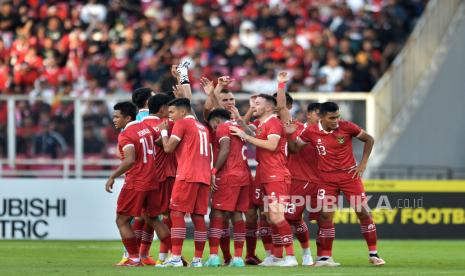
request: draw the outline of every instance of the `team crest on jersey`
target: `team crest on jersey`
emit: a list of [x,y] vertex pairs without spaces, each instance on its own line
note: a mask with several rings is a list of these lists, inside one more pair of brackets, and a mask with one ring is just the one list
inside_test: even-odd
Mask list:
[[342,136],[338,136],[340,137],[337,137],[337,140],[339,144],[344,144],[345,140],[346,139]]
[[261,127],[260,129],[259,127],[256,131],[256,136],[257,136],[261,135],[262,131]]

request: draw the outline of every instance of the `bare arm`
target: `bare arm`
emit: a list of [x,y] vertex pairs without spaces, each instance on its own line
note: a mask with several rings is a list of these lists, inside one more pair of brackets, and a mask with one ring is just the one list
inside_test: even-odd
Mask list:
[[110,193],[112,193],[112,191],[115,179],[123,174],[127,171],[134,165],[135,161],[135,149],[133,146],[129,146],[124,149],[124,158],[117,169],[112,173],[107,181],[105,186],[105,190]]
[[158,125],[160,130],[162,139],[163,148],[166,153],[170,153],[174,151],[179,143],[180,141],[178,137],[171,135],[172,136],[168,136],[168,130],[167,132],[168,125],[167,121],[166,121]]
[[277,149],[279,142],[280,138],[279,135],[269,135],[267,139],[266,140],[260,139],[257,138],[246,134],[245,131],[233,126],[231,126],[230,129],[231,130],[233,135],[239,136],[242,139],[256,146],[270,151],[274,151]]
[[218,105],[216,108],[224,108],[224,107],[221,102],[220,95],[221,91],[232,82],[235,81],[228,76],[222,76],[218,78],[218,81],[216,87],[215,85],[214,94],[215,98]]
[[255,136],[255,131],[245,123],[240,114],[238,109],[234,106],[228,109],[231,112],[232,116],[239,125],[243,128],[246,133],[247,134],[251,136]]
[[221,139],[220,144],[220,148],[218,154],[217,160],[213,167],[217,169],[218,170],[220,170],[223,166],[225,162],[226,161],[230,151],[230,138],[228,137],[224,137],[226,138]]
[[354,178],[362,177],[367,165],[368,160],[374,145],[374,138],[370,135],[364,131],[362,130],[360,134],[356,137],[363,142],[364,142],[364,146],[362,158],[359,165],[357,166],[353,169],[349,171],[349,173],[354,172],[353,177]]
[[277,109],[279,113],[280,118],[283,123],[288,123],[290,122],[292,118],[290,113],[288,109],[287,108],[286,96],[285,91],[285,86],[289,79],[287,72],[281,71],[278,75],[277,80],[278,78],[278,85],[277,96],[276,101],[277,99]]

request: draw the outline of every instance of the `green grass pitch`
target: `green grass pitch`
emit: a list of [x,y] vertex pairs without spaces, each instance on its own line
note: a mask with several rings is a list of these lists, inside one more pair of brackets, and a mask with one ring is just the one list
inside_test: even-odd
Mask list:
[[[465,275],[465,241],[445,241],[383,240],[379,242],[380,255],[386,260],[387,265],[383,267],[373,267],[368,264],[366,246],[363,240],[336,240],[334,246],[334,256],[335,260],[342,263],[342,267],[332,268],[298,267],[292,268],[281,268],[249,266],[245,268],[167,268],[163,269],[151,267],[129,268],[112,266],[120,259],[122,247],[120,242],[116,241],[10,241],[2,240],[0,244],[0,275],[146,275],[233,275],[237,276],[246,275],[348,275]],[[193,254],[193,240],[185,241],[184,250],[184,255],[190,260]],[[301,262],[300,247],[296,242],[297,259]],[[263,257],[262,245],[259,241],[258,256]],[[158,242],[154,242],[152,252],[156,252],[158,248]],[[203,257],[207,258],[208,253],[208,244]]]

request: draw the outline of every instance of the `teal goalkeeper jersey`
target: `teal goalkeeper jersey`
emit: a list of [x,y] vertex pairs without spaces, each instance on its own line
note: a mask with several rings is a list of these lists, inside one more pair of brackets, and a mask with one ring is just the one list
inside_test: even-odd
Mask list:
[[147,109],[140,109],[136,117],[136,121],[140,122],[141,121],[146,117],[149,115],[149,110]]

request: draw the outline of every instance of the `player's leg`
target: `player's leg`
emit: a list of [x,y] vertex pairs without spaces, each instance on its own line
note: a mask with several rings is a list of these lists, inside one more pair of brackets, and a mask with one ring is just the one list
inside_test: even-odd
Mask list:
[[251,265],[257,265],[262,262],[256,255],[255,249],[256,250],[258,227],[258,217],[257,213],[258,209],[255,205],[251,205],[248,210],[245,214],[246,220],[246,264]]
[[[162,222],[171,230],[172,225],[171,221],[170,216],[169,204],[174,183],[174,177],[168,177],[164,182],[160,183],[160,192],[161,198],[160,203],[161,207],[161,211],[163,214],[162,218]],[[162,264],[166,259],[171,248],[171,239],[164,241],[160,241],[159,250],[159,254],[157,264]]]
[[[204,264],[207,266],[216,267],[220,266],[220,260],[218,254],[219,245],[223,230],[224,219],[223,215],[223,211],[215,209],[212,209],[210,215],[209,239],[210,255],[208,261]],[[215,201],[215,195],[213,195],[213,201]],[[211,204],[214,206],[214,203]]]
[[246,226],[243,215],[249,208],[249,201],[248,197],[249,191],[249,185],[243,186],[237,186],[232,188],[231,201],[234,201],[234,207],[230,213],[231,220],[233,225],[234,253],[234,257],[231,262],[229,266],[234,267],[241,267],[245,266],[244,260],[242,259],[244,243],[245,243],[246,230]]
[[123,264],[117,264],[123,266],[142,266],[140,261],[138,244],[137,239],[132,228],[130,224],[132,217],[127,215],[117,214],[116,221],[117,226],[121,236],[123,244],[128,252],[128,260]]
[[153,232],[155,231],[159,240],[165,243],[170,243],[171,239],[170,233],[170,229],[161,221],[159,217],[164,210],[162,210],[160,191],[158,190],[152,190],[147,192],[147,196],[144,205],[144,218],[146,222],[144,228],[147,233],[143,233],[142,242],[140,250],[140,254],[142,261],[145,265],[156,265],[156,263],[149,254],[149,250],[153,240]]
[[[157,264],[159,264],[163,263],[166,259],[170,250],[171,250],[171,239],[164,242],[165,241],[160,241],[159,249],[159,253],[158,257]],[[172,225],[170,217],[169,212],[164,214],[163,215],[162,220],[163,224],[165,224],[171,232],[171,229]]]
[[376,226],[373,220],[368,207],[366,203],[366,197],[361,179],[357,178],[341,186],[341,189],[357,215],[359,219],[361,232],[365,239],[367,244],[369,256],[369,262],[377,266],[384,265],[385,261],[380,258],[378,254],[377,245],[377,235]]
[[[131,219],[131,226],[135,234],[137,240],[138,246],[139,247],[140,247],[142,234],[142,230],[144,226],[144,219],[140,217],[135,217]],[[123,254],[122,258],[118,264],[123,264],[128,260],[129,256],[127,251],[125,247],[123,245]]]
[[337,197],[339,194],[339,189],[337,185],[329,184],[320,184],[318,191],[318,202],[322,209],[318,223],[319,230],[318,233],[317,242],[319,245],[319,251],[316,262],[315,261],[315,266],[327,266],[331,267],[335,266],[339,266],[340,264],[333,261],[332,254],[332,248],[333,242],[335,238],[335,229],[333,221],[334,213],[337,207]]
[[224,263],[225,265],[229,265],[230,261],[231,261],[232,257],[230,249],[230,218],[229,213],[224,213],[223,220],[222,237],[221,235],[220,242],[220,247],[223,254]]
[[183,243],[186,237],[186,231],[185,214],[193,212],[195,203],[192,199],[197,197],[197,185],[190,185],[193,183],[187,183],[182,180],[174,183],[171,199],[170,208],[170,216],[172,225],[171,230],[171,249],[172,253],[171,258],[166,259],[164,263],[159,267],[182,267],[183,263],[181,258],[182,254]]
[[117,265],[122,266],[142,266],[140,260],[138,242],[134,232],[131,226],[131,221],[134,216],[140,216],[143,206],[145,195],[141,192],[137,192],[132,189],[125,189],[123,188],[120,193],[118,199],[117,203],[116,218],[116,223],[122,239],[123,244],[128,252],[128,260],[122,264],[118,263]]
[[278,245],[275,249],[276,254],[279,254],[281,249],[283,246],[286,252],[286,257],[272,265],[275,266],[297,266],[298,264],[294,256],[293,237],[291,228],[285,217],[286,206],[289,202],[289,191],[290,179],[289,182],[285,181],[281,182],[272,182],[264,184],[265,194],[269,196],[265,199],[265,204],[268,204],[268,210],[269,219],[273,227],[273,233],[277,234],[275,241]]
[[291,197],[288,212],[285,213],[285,217],[292,229],[301,246],[303,252],[302,257],[302,265],[308,266],[313,265],[313,261],[311,256],[311,252],[309,242],[309,231],[307,225],[303,219],[303,215],[306,205],[306,196],[310,188],[310,183],[307,181],[292,180],[290,192]]
[[[193,210],[191,213],[191,217],[194,225],[194,246],[195,248],[194,257],[191,263],[191,267],[202,267],[202,258],[207,238],[207,232],[206,223],[204,218],[208,211],[208,206],[210,191],[210,187],[202,183],[189,183],[192,187],[192,193],[188,196],[194,197],[195,199]],[[196,187],[196,192],[194,192],[194,187]]]

